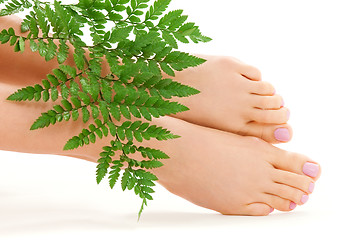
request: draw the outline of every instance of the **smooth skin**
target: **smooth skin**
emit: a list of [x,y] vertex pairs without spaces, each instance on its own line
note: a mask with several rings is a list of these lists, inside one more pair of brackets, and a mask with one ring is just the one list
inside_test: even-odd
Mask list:
[[[299,154],[284,151],[260,139],[253,137],[242,136],[214,129],[200,126],[178,119],[170,117],[163,117],[155,120],[152,123],[164,127],[183,137],[178,139],[163,141],[152,140],[144,143],[144,146],[161,149],[168,154],[171,158],[167,160],[161,160],[165,166],[151,171],[159,177],[158,182],[171,192],[197,205],[217,211],[223,214],[248,215],[268,215],[273,208],[283,211],[290,211],[293,205],[303,205],[302,199],[309,197],[311,185],[318,179],[320,173],[315,177],[309,177],[303,173],[304,164],[308,162],[314,163],[311,159]],[[103,138],[95,143],[75,150],[67,151],[62,150],[65,143],[74,135],[79,134],[85,125],[80,121],[61,122],[47,128],[31,131],[29,129],[33,121],[44,111],[56,103],[10,102],[4,99],[15,90],[18,86],[0,83],[0,105],[2,110],[9,114],[1,117],[0,132],[2,136],[0,143],[0,150],[42,154],[53,154],[74,157],[90,161],[96,162],[103,146],[109,144],[111,138]],[[136,154],[134,158],[141,159]]]
[[[287,123],[290,113],[288,109],[284,106],[284,102],[281,96],[277,95],[273,86],[269,83],[261,80],[261,74],[259,70],[232,57],[201,55],[197,55],[207,60],[205,63],[195,68],[190,68],[176,74],[175,80],[188,85],[192,86],[202,92],[189,98],[175,98],[175,100],[189,107],[190,111],[177,114],[173,116],[196,124],[247,136],[253,136],[261,138],[267,142],[274,143],[288,142],[292,137],[292,129]],[[286,132],[283,134],[278,134],[277,129]]]
[[[315,182],[320,177],[320,166],[306,156],[281,150],[267,142],[276,142],[272,139],[273,129],[279,126],[289,127],[282,115],[287,115],[287,109],[279,107],[272,86],[261,81],[255,69],[239,62],[231,65],[225,62],[228,58],[215,57],[201,68],[197,68],[177,76],[180,81],[194,83],[193,79],[199,79],[196,87],[202,91],[203,99],[185,98],[186,103],[191,109],[186,116],[177,116],[185,120],[168,116],[153,120],[153,124],[165,127],[182,138],[165,141],[150,140],[142,145],[160,149],[167,153],[172,158],[161,161],[166,165],[151,171],[159,177],[158,182],[171,192],[195,204],[224,214],[245,215],[268,215],[274,208],[283,211],[290,211],[297,205],[302,205],[311,193]],[[60,102],[10,102],[5,99],[19,88],[38,82],[57,65],[54,61],[46,62],[36,53],[14,53],[9,45],[0,45],[0,104],[2,111],[8,114],[0,117],[0,150],[42,154],[53,154],[74,157],[94,162],[98,159],[103,146],[108,144],[112,138],[104,138],[93,144],[72,151],[63,151],[63,147],[67,140],[79,133],[93,121],[90,120],[87,124],[77,121],[62,122],[50,127],[33,131],[28,130],[41,113],[50,109]],[[220,75],[214,76],[215,71],[207,73],[211,68],[209,64],[223,67],[225,71],[231,74],[232,78],[222,79],[218,86],[213,86]],[[209,95],[215,90],[221,89],[222,83],[227,94],[217,95],[211,100]],[[202,112],[195,113],[201,107],[206,108],[211,107],[210,115],[200,118]],[[236,99],[237,104],[230,105],[232,102],[220,99],[235,93],[230,99]],[[224,107],[223,113],[233,111],[233,115],[216,115],[215,113]],[[204,84],[200,79],[208,79],[208,75],[214,78]],[[237,87],[237,91],[228,92],[238,82]],[[262,130],[255,131],[249,128],[254,125]],[[20,28],[9,18],[10,24],[15,24],[14,30]],[[218,106],[213,106],[215,97],[218,102]],[[267,97],[275,97],[269,100],[259,100]],[[233,121],[238,124],[225,126]],[[221,120],[212,122],[211,118],[216,118]],[[205,95],[209,103],[205,105]],[[17,68],[10,68],[15,63]],[[238,60],[229,58],[230,62]],[[267,141],[260,140],[257,135]],[[263,101],[269,105],[263,106]],[[205,118],[211,121],[205,123]],[[239,68],[240,74],[236,74]],[[241,134],[253,136],[241,136]]]
[[[245,136],[254,136],[262,139],[270,143],[288,142],[292,137],[292,129],[287,123],[290,114],[288,109],[284,105],[282,97],[276,94],[273,86],[269,83],[261,80],[261,74],[258,69],[232,57],[201,55],[196,55],[207,60],[204,64],[194,68],[190,68],[180,72],[176,72],[175,80],[187,85],[192,86],[201,91],[200,94],[186,98],[173,98],[173,100],[188,106],[191,110],[171,116],[196,124],[230,132]],[[12,48],[7,45],[0,45],[0,54],[9,57],[0,59],[0,64],[14,77],[8,82],[23,85],[33,85],[46,78],[46,74],[50,73],[52,69],[57,68],[58,64],[56,58],[48,62],[37,53],[32,53],[27,42],[24,54],[14,54]],[[21,18],[14,16],[9,16],[1,19],[0,28],[6,28],[13,27],[18,35],[26,36],[26,33],[21,33],[20,28]],[[73,53],[73,48],[70,48],[69,59],[64,63],[74,66]],[[108,65],[104,59],[102,66],[102,76],[110,72]],[[34,70],[37,77],[32,80],[21,77]],[[168,77],[165,73],[164,77]]]

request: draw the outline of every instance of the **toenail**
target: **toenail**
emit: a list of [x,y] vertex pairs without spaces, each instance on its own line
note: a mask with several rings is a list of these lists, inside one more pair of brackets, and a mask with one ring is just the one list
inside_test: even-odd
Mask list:
[[296,205],[296,203],[292,202],[291,202],[289,207],[291,210],[295,209]]
[[284,100],[282,98],[282,102],[281,107],[285,106],[284,105]]
[[271,214],[274,210],[274,208],[270,208],[270,212]]
[[303,204],[307,202],[309,198],[309,196],[307,195],[303,195],[301,198],[301,203]]
[[314,189],[315,185],[315,184],[311,182],[309,185],[309,189],[308,189],[310,193],[312,193]]
[[286,142],[290,140],[290,134],[288,129],[286,128],[277,128],[274,132],[274,136],[276,140],[283,142]]
[[318,174],[319,170],[319,166],[316,164],[308,162],[306,162],[303,167],[303,173],[311,177],[316,177]]

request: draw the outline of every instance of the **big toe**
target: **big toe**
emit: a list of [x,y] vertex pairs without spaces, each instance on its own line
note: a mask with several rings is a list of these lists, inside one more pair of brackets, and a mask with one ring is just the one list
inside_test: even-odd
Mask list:
[[282,143],[290,141],[292,137],[292,129],[290,125],[286,124],[277,125],[271,124],[265,124],[254,122],[250,122],[246,124],[246,126],[238,133],[241,135],[248,136],[252,136],[260,138],[270,143]]
[[315,180],[316,180],[320,177],[321,171],[321,166],[306,156],[301,154],[289,152],[282,150],[278,148],[274,148],[277,150],[270,158],[271,158],[271,163],[275,168],[303,175],[310,177]]

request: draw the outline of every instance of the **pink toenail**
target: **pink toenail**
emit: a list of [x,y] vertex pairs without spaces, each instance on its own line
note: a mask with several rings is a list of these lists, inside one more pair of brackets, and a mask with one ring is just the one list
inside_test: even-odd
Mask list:
[[276,140],[283,142],[286,142],[290,140],[290,134],[288,129],[286,128],[277,128],[274,132],[274,136]]
[[291,202],[289,207],[291,210],[295,209],[296,205],[296,203],[292,202]]
[[303,167],[303,173],[311,177],[315,177],[317,176],[319,171],[319,167],[318,165],[314,163],[306,162]]
[[309,185],[309,189],[308,189],[310,193],[312,193],[314,189],[315,185],[315,184],[311,182]]
[[281,107],[285,106],[283,105],[285,104],[283,98],[282,101]]
[[301,198],[301,203],[303,204],[307,202],[309,198],[309,196],[307,195],[303,195]]
[[270,211],[271,214],[274,210],[274,208],[271,208]]

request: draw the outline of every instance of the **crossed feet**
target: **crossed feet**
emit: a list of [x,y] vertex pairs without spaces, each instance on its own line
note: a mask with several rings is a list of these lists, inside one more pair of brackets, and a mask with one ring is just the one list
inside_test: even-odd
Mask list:
[[[146,142],[146,146],[161,149],[172,158],[163,161],[164,166],[151,171],[159,177],[158,182],[171,192],[188,200],[195,204],[224,214],[245,215],[267,215],[275,209],[282,211],[290,211],[307,201],[321,172],[319,165],[304,155],[288,152],[272,145],[272,143],[288,142],[291,138],[293,132],[287,122],[289,118],[289,110],[285,108],[282,97],[276,94],[272,85],[261,80],[260,71],[233,58],[208,56],[199,56],[209,60],[201,66],[176,73],[176,80],[201,90],[200,94],[187,98],[173,99],[187,105],[191,110],[180,114],[154,119],[153,123],[169,129],[182,138],[160,142],[153,140]],[[72,151],[63,151],[62,148],[66,141],[74,135],[74,129],[82,130],[84,123],[78,122],[71,123],[71,130],[59,124],[50,127],[47,131],[26,133],[28,137],[20,140],[21,147],[18,151],[55,154],[75,157],[96,162],[104,144],[109,141],[104,139],[91,145]],[[45,108],[57,103],[46,103],[38,112],[26,104],[17,104],[1,101],[0,105],[10,112],[8,120],[2,120],[2,134],[9,131],[21,134],[28,131],[29,119],[36,119]],[[41,69],[33,69],[34,74],[31,78],[26,71],[17,73],[23,75],[27,85],[39,82],[38,75],[52,63],[45,63]],[[3,100],[19,87],[7,84],[0,88],[0,96]],[[8,142],[18,143],[20,139],[15,139],[17,134],[7,134]],[[6,66],[1,65],[0,78],[7,80]],[[47,142],[52,142],[49,146],[43,145]],[[56,142],[52,139],[56,133]],[[7,150],[5,145],[0,147]],[[9,79],[9,83],[15,79]]]
[[[181,113],[174,116],[155,120],[155,124],[166,127],[182,137],[162,144],[161,148],[172,158],[163,162],[164,166],[152,171],[159,177],[159,183],[171,192],[196,204],[219,212],[223,214],[248,215],[267,215],[275,209],[282,211],[291,211],[297,206],[307,202],[321,171],[319,165],[304,155],[285,151],[270,144],[290,141],[292,134],[291,128],[287,123],[290,111],[284,105],[282,97],[276,94],[273,86],[267,82],[262,82],[260,71],[253,67],[233,58],[210,56],[199,56],[209,60],[203,65],[176,73],[176,80],[180,82],[197,88],[201,93],[192,97],[174,99],[189,107],[190,111]],[[155,143],[150,143],[149,147],[156,147]]]

